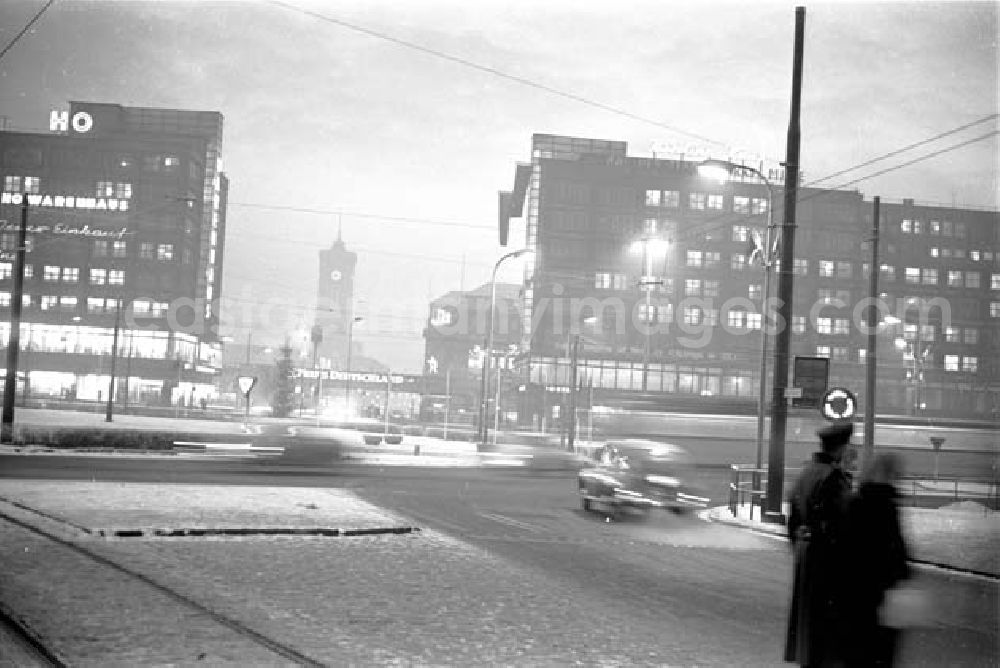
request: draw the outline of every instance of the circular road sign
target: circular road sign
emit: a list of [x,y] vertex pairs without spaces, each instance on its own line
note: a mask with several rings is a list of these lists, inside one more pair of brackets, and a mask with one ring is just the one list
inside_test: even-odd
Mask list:
[[855,395],[851,391],[844,388],[832,388],[825,393],[820,404],[820,410],[824,418],[831,420],[839,420],[848,419],[854,416],[857,406],[857,400]]

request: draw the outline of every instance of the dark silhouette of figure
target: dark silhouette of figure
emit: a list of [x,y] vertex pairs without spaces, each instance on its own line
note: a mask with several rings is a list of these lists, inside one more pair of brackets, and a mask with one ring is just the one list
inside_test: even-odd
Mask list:
[[816,432],[821,442],[821,451],[814,454],[791,490],[788,534],[794,553],[794,575],[784,659],[805,666],[843,666],[845,661],[847,603],[844,588],[844,568],[847,510],[850,493],[850,481],[840,465],[853,431],[853,425],[847,423],[828,426]]
[[862,475],[858,489],[851,499],[848,511],[850,563],[852,573],[850,615],[852,621],[850,666],[868,667],[893,665],[899,631],[882,625],[879,619],[879,610],[885,598],[886,591],[911,576],[907,560],[907,548],[900,526],[897,503],[897,491],[894,484],[901,473],[901,463],[897,455],[884,453],[873,458]]

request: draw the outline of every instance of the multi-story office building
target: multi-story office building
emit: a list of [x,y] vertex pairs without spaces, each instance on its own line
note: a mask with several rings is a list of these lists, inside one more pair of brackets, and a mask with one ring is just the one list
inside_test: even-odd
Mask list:
[[49,132],[0,132],[0,173],[3,183],[0,235],[0,340],[8,342],[17,242],[23,202],[27,201],[27,238],[19,368],[23,373],[23,396],[99,401],[108,398],[113,348],[117,352],[116,396],[133,403],[158,404],[198,401],[213,395],[221,356],[218,328],[228,183],[221,164],[223,116],[216,112],[123,107],[118,104],[71,102],[69,112],[52,111]]
[[[726,182],[703,177],[695,160],[630,157],[625,142],[534,135],[530,165],[519,165],[513,196],[501,197],[501,226],[508,217],[525,218],[525,245],[534,251],[524,278],[523,331],[519,372],[531,391],[522,394],[522,419],[528,421],[541,401],[537,393],[565,392],[572,374],[571,343],[578,342],[578,382],[594,387],[596,397],[606,403],[640,398],[659,409],[686,408],[753,411],[758,394],[763,325],[777,325],[773,308],[763,311],[767,226],[771,207],[775,226],[780,224],[783,174],[757,166],[767,178],[739,169]],[[996,360],[1000,343],[1000,230],[997,211],[920,206],[909,201],[881,205],[880,286],[882,321],[879,332],[880,413],[987,417],[1000,403]],[[797,206],[791,355],[828,359],[830,386],[844,386],[863,396],[865,368],[865,299],[868,295],[872,206],[859,192],[802,187]],[[771,298],[776,299],[777,273],[771,271]]]

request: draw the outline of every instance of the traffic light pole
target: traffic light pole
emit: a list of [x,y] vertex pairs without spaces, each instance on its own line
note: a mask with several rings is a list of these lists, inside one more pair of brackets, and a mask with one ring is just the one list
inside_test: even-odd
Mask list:
[[18,232],[18,239],[13,277],[14,281],[11,307],[10,333],[7,346],[6,373],[3,398],[2,417],[0,424],[0,442],[13,444],[13,427],[17,378],[18,359],[20,344],[20,327],[22,307],[27,225],[29,203],[25,193],[21,203],[21,223]]
[[785,518],[782,511],[787,411],[786,389],[788,381],[789,358],[792,315],[794,247],[797,196],[798,192],[800,141],[800,112],[804,43],[805,7],[797,7],[795,11],[795,35],[793,57],[793,81],[790,117],[787,134],[785,169],[784,214],[781,238],[781,256],[778,289],[778,321],[782,326],[776,337],[772,402],[772,412],[764,521],[777,524],[785,524]]

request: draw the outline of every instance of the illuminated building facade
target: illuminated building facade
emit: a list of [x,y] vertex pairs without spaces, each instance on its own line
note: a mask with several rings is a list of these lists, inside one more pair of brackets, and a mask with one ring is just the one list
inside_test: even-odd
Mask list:
[[[566,393],[572,373],[571,344],[579,335],[578,380],[603,404],[624,405],[633,402],[661,410],[755,412],[762,345],[763,244],[771,204],[774,223],[780,226],[783,176],[779,166],[756,165],[771,183],[744,171],[725,183],[698,174],[699,160],[631,157],[624,142],[534,134],[530,164],[519,165],[512,194],[500,202],[524,202],[520,210],[500,210],[501,226],[506,218],[524,218],[525,246],[534,250],[524,275],[523,326],[518,370],[523,381],[520,420],[530,423],[538,406],[555,404],[555,394]],[[881,204],[880,287],[885,321],[879,333],[879,412],[981,418],[994,414],[1000,404],[1000,326],[1000,226],[997,211],[917,205],[909,201]],[[797,210],[791,355],[829,359],[829,385],[850,388],[863,400],[866,343],[863,300],[868,296],[872,205],[860,192],[801,187]],[[772,272],[771,297],[776,298],[777,276]]]
[[71,102],[69,111],[52,111],[48,133],[0,132],[0,175],[3,185],[0,219],[0,341],[9,341],[13,275],[23,200],[28,202],[27,248],[23,294],[19,391],[26,400],[104,401],[108,396],[114,335],[117,328],[116,396],[123,403],[147,405],[190,404],[213,398],[221,359],[218,325],[225,236],[228,181],[222,169],[223,116],[216,112],[125,107],[116,104]]

